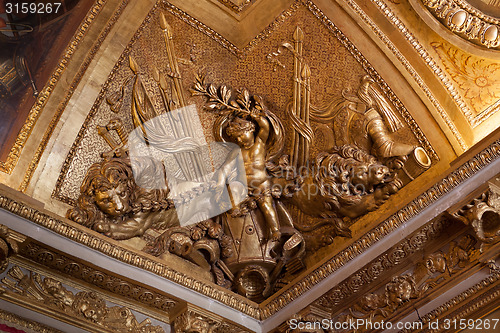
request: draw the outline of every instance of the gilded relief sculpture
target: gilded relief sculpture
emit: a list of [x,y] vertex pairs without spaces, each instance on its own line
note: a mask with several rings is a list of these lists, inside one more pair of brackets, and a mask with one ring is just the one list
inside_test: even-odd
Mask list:
[[404,124],[398,119],[394,106],[387,100],[382,91],[371,77],[367,75],[362,78],[360,85],[356,94],[351,94],[348,89],[344,90],[341,98],[336,98],[320,107],[312,106],[311,118],[314,122],[332,124],[336,147],[347,144],[358,147],[374,156],[377,160],[397,172],[399,179],[405,184],[414,179],[430,166],[431,160],[423,148],[396,141],[392,138],[392,134],[402,128]]
[[495,177],[498,179],[489,182],[489,190],[482,194],[480,197],[476,198],[456,212],[451,214],[466,225],[470,226],[478,240],[481,242],[481,249],[482,251],[496,244],[500,241],[500,191],[498,177]]
[[387,320],[404,304],[412,300],[422,298],[428,295],[431,290],[434,289],[446,280],[454,278],[456,274],[458,274],[468,265],[477,260],[478,252],[476,248],[476,239],[470,235],[465,235],[451,242],[446,253],[441,250],[436,251],[427,255],[420,261],[415,266],[412,273],[399,275],[392,278],[379,292],[369,293],[360,298],[359,302],[350,308],[347,312],[336,318],[340,321],[346,321],[364,318],[373,322]]
[[[151,76],[158,87],[151,89],[141,81],[142,72],[132,56],[128,62],[132,75],[106,100],[114,113],[126,109],[135,130],[127,136],[120,119],[113,119],[107,125],[98,127],[98,132],[112,149],[102,154],[102,160],[89,167],[81,187],[81,193],[76,206],[68,211],[67,217],[118,241],[141,236],[147,245],[142,250],[160,258],[167,252],[178,256],[212,273],[214,282],[258,302],[262,301],[305,268],[306,234],[323,226],[329,226],[329,240],[319,246],[329,245],[336,236],[351,237],[350,227],[357,218],[377,209],[394,193],[430,166],[430,159],[422,148],[398,142],[390,134],[403,126],[394,107],[371,77],[363,77],[356,96],[345,92],[342,97],[321,107],[311,106],[311,71],[302,54],[304,35],[300,27],[295,30],[293,43],[283,43],[278,52],[268,56],[269,60],[279,65],[278,57],[284,47],[294,55],[293,94],[287,111],[269,110],[263,98],[243,88],[235,91],[224,85],[218,87],[207,82],[205,75],[198,75],[191,89],[192,95],[205,97],[204,110],[191,113],[182,85],[182,79],[174,49],[172,32],[162,14],[160,20],[168,57],[168,68],[164,70],[155,69]],[[216,117],[212,127],[217,146],[206,148],[193,120],[201,112],[213,113]],[[327,151],[312,154],[315,143],[313,124],[329,124],[336,141]],[[284,116],[290,117],[292,129],[285,130],[282,122]],[[225,150],[224,159],[213,154]]]
[[106,331],[115,330],[121,332],[146,333],[160,333],[165,332],[163,328],[159,326],[153,326],[150,319],[145,319],[140,323],[129,308],[117,306],[108,306],[105,300],[94,292],[81,291],[74,293],[66,288],[61,282],[50,277],[45,277],[35,272],[26,272],[18,266],[13,266],[7,273],[7,275],[0,282],[0,290],[6,293],[11,293],[20,300],[42,304],[48,309],[63,313],[68,317],[90,324],[93,329],[103,329]]
[[[168,189],[162,189],[148,190],[138,186],[135,181],[129,157],[111,157],[93,165],[88,170],[81,187],[81,194],[78,200],[78,206],[67,211],[67,217],[79,223],[102,233],[109,237],[116,239],[127,239],[138,236],[142,236],[147,229],[151,227],[163,228],[177,224],[174,210],[170,210],[174,205],[168,197]],[[164,176],[162,170],[158,170],[155,164],[150,161],[149,166],[145,169],[148,176],[155,175],[160,178]],[[136,179],[142,179],[139,174]],[[146,164],[149,161],[141,161]]]

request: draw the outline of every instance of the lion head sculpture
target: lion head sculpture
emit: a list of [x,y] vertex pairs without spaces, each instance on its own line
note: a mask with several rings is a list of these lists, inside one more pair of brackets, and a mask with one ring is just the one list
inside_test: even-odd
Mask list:
[[69,210],[67,214],[68,218],[92,229],[97,222],[113,220],[119,217],[130,213],[132,209],[131,204],[136,198],[136,187],[131,166],[129,160],[120,158],[116,158],[93,164],[88,170],[80,189],[81,193],[78,199],[76,207]]
[[328,153],[320,153],[316,158],[316,165],[318,170],[315,173],[315,179],[321,194],[331,202],[335,206],[356,204],[363,196],[374,192],[375,188],[380,185],[388,182],[390,175],[389,168],[379,162],[372,156],[353,146],[345,145],[346,146],[336,147]]

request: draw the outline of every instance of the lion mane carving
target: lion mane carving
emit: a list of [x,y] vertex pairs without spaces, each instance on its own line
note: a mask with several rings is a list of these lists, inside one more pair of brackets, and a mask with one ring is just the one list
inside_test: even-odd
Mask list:
[[[138,186],[134,180],[134,176],[129,157],[113,157],[94,164],[89,169],[80,188],[81,193],[77,202],[77,206],[67,211],[67,218],[87,227],[95,230],[115,239],[127,239],[137,236],[142,236],[147,229],[151,227],[162,229],[179,224],[172,200],[167,198],[169,190],[166,186],[160,189],[156,188],[150,189]],[[147,184],[148,179],[154,181],[164,176],[163,171],[152,160],[144,169],[141,175],[136,175],[136,179],[141,179],[141,185]]]

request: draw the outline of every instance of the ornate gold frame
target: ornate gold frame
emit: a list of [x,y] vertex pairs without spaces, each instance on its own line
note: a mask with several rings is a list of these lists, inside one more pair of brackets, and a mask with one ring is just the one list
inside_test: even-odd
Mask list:
[[34,321],[30,320],[24,318],[9,312],[0,309],[0,319],[6,322],[25,327],[25,328],[33,330],[37,332],[44,333],[64,333],[60,331]]
[[[19,187],[19,191],[25,192],[38,165],[42,155],[55,128],[64,110],[72,96],[75,88],[80,82],[87,69],[102,43],[120,16],[130,0],[123,0],[113,15],[104,28],[80,67],[68,89],[62,101],[59,105],[36,150],[26,172],[22,182]],[[58,81],[62,72],[65,68],[68,62],[78,45],[82,40],[88,28],[99,12],[98,11],[94,13],[94,9],[92,9],[77,35],[75,35],[74,42],[70,43],[66,52],[65,56],[59,65],[61,69],[60,73],[48,82],[51,84],[52,89]],[[95,7],[100,3],[99,11],[105,5],[105,0],[99,0]],[[19,152],[16,159],[13,163],[10,169],[6,172],[10,173],[15,164],[19,158],[20,151]],[[2,166],[0,161],[0,171],[3,171]],[[43,109],[42,104],[39,111]],[[34,126],[34,122],[30,129]],[[23,144],[27,141],[27,137]],[[22,145],[19,149],[22,150]]]

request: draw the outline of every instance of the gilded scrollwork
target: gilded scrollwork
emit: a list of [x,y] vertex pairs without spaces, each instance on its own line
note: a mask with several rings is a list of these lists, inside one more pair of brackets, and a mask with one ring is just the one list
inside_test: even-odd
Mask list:
[[241,0],[237,1],[233,0],[217,0],[225,6],[229,8],[236,13],[240,13],[241,12],[246,8],[250,6],[255,0]]
[[441,250],[439,250],[427,255],[415,265],[412,272],[393,277],[384,287],[382,291],[366,294],[356,304],[349,308],[347,312],[340,315],[337,319],[343,321],[355,320],[362,318],[366,318],[372,321],[378,321],[387,319],[399,308],[413,299],[421,298],[434,288],[451,278],[466,266],[478,259],[478,251],[475,247],[477,241],[472,235],[465,235],[450,243],[446,253]]
[[105,300],[95,292],[91,291],[81,291],[75,293],[69,290],[59,281],[50,277],[44,277],[38,273],[30,271],[27,273],[18,266],[13,266],[1,281],[1,285],[5,293],[10,293],[28,301],[38,303],[62,313],[61,314],[74,317],[109,330],[117,330],[125,332],[150,333],[158,333],[165,332],[161,326],[153,326],[150,320],[146,318],[143,322],[138,322],[134,314],[127,307],[112,306],[108,306]]
[[448,29],[470,41],[479,45],[489,48],[497,48],[500,44],[500,28],[498,20],[485,14],[470,6],[466,1],[460,0],[422,0],[422,2],[436,18],[445,25]]
[[230,289],[232,284],[227,275],[231,278],[233,277],[223,260],[232,256],[234,252],[232,244],[233,240],[224,233],[221,224],[210,219],[192,226],[171,228],[160,235],[153,243],[148,245],[144,250],[148,253],[159,256],[166,252],[169,252],[190,261],[204,269],[213,273],[214,279],[217,284]]
[[173,332],[176,333],[249,333],[249,331],[217,316],[211,316],[214,318],[209,318],[209,317],[192,309],[187,309],[174,320],[173,325]]
[[9,257],[19,252],[19,248],[18,243],[10,236],[11,232],[6,226],[0,224],[0,272],[3,272],[7,268],[9,263],[8,260]]

